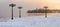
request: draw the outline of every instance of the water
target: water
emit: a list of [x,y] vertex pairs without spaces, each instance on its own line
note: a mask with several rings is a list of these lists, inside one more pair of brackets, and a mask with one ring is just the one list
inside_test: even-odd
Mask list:
[[[28,13],[28,16],[45,16],[45,13]],[[47,13],[47,16],[52,16],[53,15],[60,14],[60,13]]]

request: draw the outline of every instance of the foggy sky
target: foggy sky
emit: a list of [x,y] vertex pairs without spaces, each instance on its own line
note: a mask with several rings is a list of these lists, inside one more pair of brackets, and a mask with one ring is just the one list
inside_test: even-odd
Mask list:
[[60,9],[60,0],[0,0],[0,17],[11,17],[11,7],[9,7],[9,4],[13,3],[17,5],[16,6],[15,8],[14,6],[14,17],[18,17],[19,15],[19,9],[17,8],[18,6],[22,6],[23,7],[22,10],[22,16],[26,15],[26,11],[29,10],[31,10],[37,8],[43,8],[43,6],[48,6],[48,7],[53,9],[56,8]]

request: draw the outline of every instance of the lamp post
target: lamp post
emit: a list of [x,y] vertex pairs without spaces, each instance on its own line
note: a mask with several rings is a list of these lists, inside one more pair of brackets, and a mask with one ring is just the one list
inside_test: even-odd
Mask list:
[[21,18],[21,11],[22,7],[19,6],[18,8],[19,10],[19,18]]
[[45,18],[47,18],[47,8],[49,7],[45,6],[44,5],[45,11]]
[[8,5],[11,7],[12,7],[12,13],[11,16],[12,14],[11,18],[13,21],[13,7],[17,6],[15,5],[17,4],[12,4],[14,3]]

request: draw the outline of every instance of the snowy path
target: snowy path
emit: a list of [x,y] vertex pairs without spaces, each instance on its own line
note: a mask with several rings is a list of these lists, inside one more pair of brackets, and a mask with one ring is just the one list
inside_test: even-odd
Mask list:
[[6,22],[0,22],[0,27],[60,27],[60,15],[52,15],[54,16],[49,16],[46,18],[43,16],[36,16],[28,17],[16,18],[13,20],[11,20],[11,19]]
[[6,22],[11,18],[0,18],[0,22]]
[[8,20],[8,22],[0,22],[0,27],[60,27],[60,17],[59,16],[55,17],[52,17],[44,18],[44,16],[34,16],[32,17],[28,17],[18,18],[17,20],[17,18],[13,20]]

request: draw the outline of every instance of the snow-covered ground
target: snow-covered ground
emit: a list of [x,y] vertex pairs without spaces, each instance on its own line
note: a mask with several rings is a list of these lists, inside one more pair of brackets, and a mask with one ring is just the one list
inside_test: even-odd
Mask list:
[[60,15],[58,13],[57,15],[49,16],[46,18],[43,16],[36,16],[26,17],[18,18],[14,18],[14,20],[9,19],[7,22],[0,22],[0,27],[60,27]]

